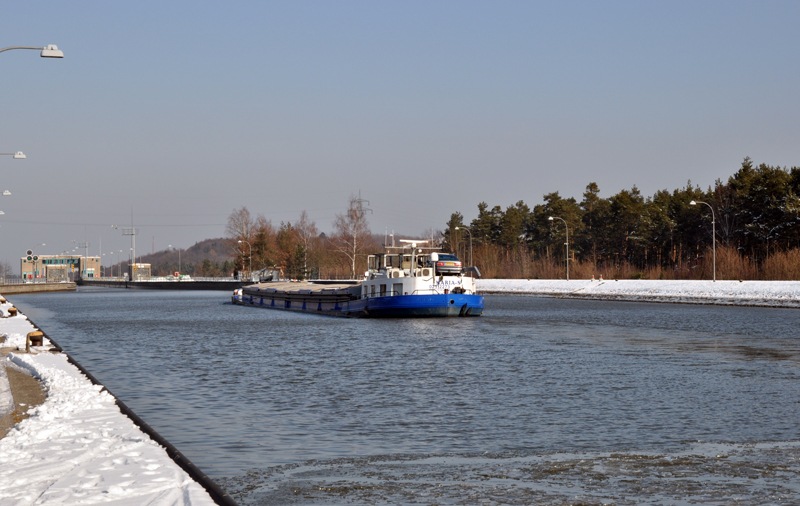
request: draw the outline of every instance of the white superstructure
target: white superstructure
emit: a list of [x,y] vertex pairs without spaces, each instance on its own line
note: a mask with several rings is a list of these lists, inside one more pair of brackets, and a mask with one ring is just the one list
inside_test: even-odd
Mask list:
[[400,247],[386,247],[387,253],[368,255],[368,268],[362,283],[362,298],[409,295],[476,294],[475,275],[480,276],[476,268],[461,269],[461,262],[440,262],[439,254],[430,248],[418,247],[426,241],[400,241],[408,244]]

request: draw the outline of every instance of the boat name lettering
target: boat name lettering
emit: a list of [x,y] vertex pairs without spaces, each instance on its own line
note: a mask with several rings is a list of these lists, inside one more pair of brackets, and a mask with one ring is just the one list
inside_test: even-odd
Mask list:
[[458,280],[450,280],[438,282],[429,286],[429,289],[440,289],[452,287],[457,286],[463,284],[459,278]]

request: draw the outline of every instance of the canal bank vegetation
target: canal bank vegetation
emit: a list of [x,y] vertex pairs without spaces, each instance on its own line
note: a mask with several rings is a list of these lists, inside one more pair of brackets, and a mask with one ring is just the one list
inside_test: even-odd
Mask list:
[[[607,279],[712,279],[713,271],[712,235],[716,234],[716,279],[800,280],[800,167],[784,168],[755,163],[746,157],[736,172],[725,181],[719,180],[705,190],[688,182],[684,187],[644,197],[636,186],[602,199],[597,182],[588,183],[580,201],[562,197],[557,191],[543,195],[543,203],[530,207],[523,200],[505,208],[479,203],[477,217],[466,223],[461,212],[453,212],[443,231],[428,231],[423,234],[468,263],[471,257],[485,278],[530,279],[557,279],[565,277],[566,242],[565,223],[569,229],[570,277],[587,279],[602,276]],[[371,233],[368,220],[370,211],[360,197],[351,196],[344,211],[335,217],[333,231],[322,232],[303,210],[297,221],[274,224],[262,215],[254,215],[244,206],[233,211],[228,219],[225,238],[206,241],[184,251],[182,272],[198,276],[225,276],[268,268],[280,269],[287,279],[323,278],[338,279],[355,278],[366,269],[366,256],[380,249],[388,238]],[[175,253],[166,251],[164,262],[152,261],[155,272],[178,270]]]
[[255,271],[266,268],[280,270],[285,278],[301,280],[311,278],[334,279],[353,279],[366,270],[366,256],[378,250],[381,241],[371,233],[367,217],[368,211],[362,199],[352,196],[345,211],[335,216],[334,231],[329,234],[320,231],[304,210],[295,222],[282,222],[276,226],[262,215],[253,216],[245,206],[232,212],[226,225],[227,243],[233,258],[233,267],[236,271],[244,272],[251,268]]
[[460,212],[453,213],[442,235],[444,247],[467,259],[470,253],[470,232],[474,262],[486,278],[560,278],[565,276],[565,222],[569,229],[570,277],[583,278],[602,275],[608,278],[646,279],[711,279],[713,267],[712,233],[716,233],[716,279],[753,279],[776,280],[800,279],[800,166],[789,169],[760,164],[756,166],[750,158],[745,158],[740,167],[726,182],[719,180],[705,191],[689,182],[685,187],[672,191],[662,190],[650,197],[644,197],[635,186],[606,198],[599,197],[600,188],[593,182],[588,184],[581,200],[561,197],[558,192],[544,194],[544,203],[530,208],[522,200],[504,210],[499,206],[491,208],[485,203],[478,204],[478,216],[467,225]]

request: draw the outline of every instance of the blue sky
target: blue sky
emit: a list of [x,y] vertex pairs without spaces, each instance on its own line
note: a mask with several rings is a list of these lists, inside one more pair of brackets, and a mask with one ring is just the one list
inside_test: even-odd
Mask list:
[[87,237],[92,252],[128,249],[130,244],[110,225],[130,222],[131,208],[140,231],[137,250],[163,250],[168,244],[187,247],[204,238],[222,236],[228,214],[242,205],[277,222],[295,220],[304,208],[323,231],[359,189],[375,213],[369,217],[373,231],[418,234],[431,227],[442,228],[453,211],[473,219],[479,202],[506,207],[520,200],[535,206],[551,191],[579,198],[588,182],[597,181],[604,197],[636,184],[645,195],[685,185],[688,180],[705,187],[732,174],[745,156],[773,165],[800,166],[800,40],[796,35],[800,2],[100,2],[43,2],[3,5],[0,46],[57,44],[66,54],[63,60],[41,59],[34,50],[0,53],[0,152],[24,150],[27,160],[0,157],[1,189],[13,192],[0,200],[0,258],[16,264],[21,253],[33,244],[48,243],[41,253],[59,253]]

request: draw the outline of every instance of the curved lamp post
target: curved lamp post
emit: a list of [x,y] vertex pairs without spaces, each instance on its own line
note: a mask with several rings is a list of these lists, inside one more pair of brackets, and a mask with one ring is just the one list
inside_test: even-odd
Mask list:
[[[10,153],[0,153],[0,155],[8,155],[13,156],[14,159],[24,159],[27,157],[26,156],[23,152],[19,151],[18,152]],[[3,196],[7,196],[11,195],[10,191],[6,190],[2,193]]]
[[26,156],[23,152],[19,151],[18,152],[8,153],[0,153],[0,155],[9,155],[13,156],[14,159],[24,159],[27,157]]
[[454,230],[459,230],[463,228],[465,230],[469,233],[470,241],[470,267],[474,266],[473,262],[472,249],[472,241],[471,230],[467,227],[455,227]]
[[690,205],[694,206],[698,204],[704,204],[708,206],[711,210],[712,214],[712,241],[713,263],[713,281],[715,282],[716,278],[715,271],[715,244],[716,240],[715,227],[715,214],[712,206],[705,202],[691,200]]
[[250,243],[247,241],[238,240],[238,243],[245,243],[248,245],[249,251],[249,269],[248,276],[252,278],[252,252]]
[[566,246],[566,280],[569,281],[569,254],[568,231],[568,227],[567,223],[563,218],[550,216],[548,219],[550,221],[554,221],[554,219],[558,219],[564,222],[566,231],[565,248]]
[[63,58],[63,52],[59,50],[57,46],[52,44],[44,47],[20,46],[15,46],[0,48],[0,52],[4,52],[10,50],[20,49],[35,50],[41,50],[40,56],[47,58]]
[[780,225],[777,225],[771,229],[770,230],[766,236],[766,254],[767,260],[769,257],[769,247],[770,237],[772,236],[772,232],[776,229],[780,228],[782,225],[778,224]]

